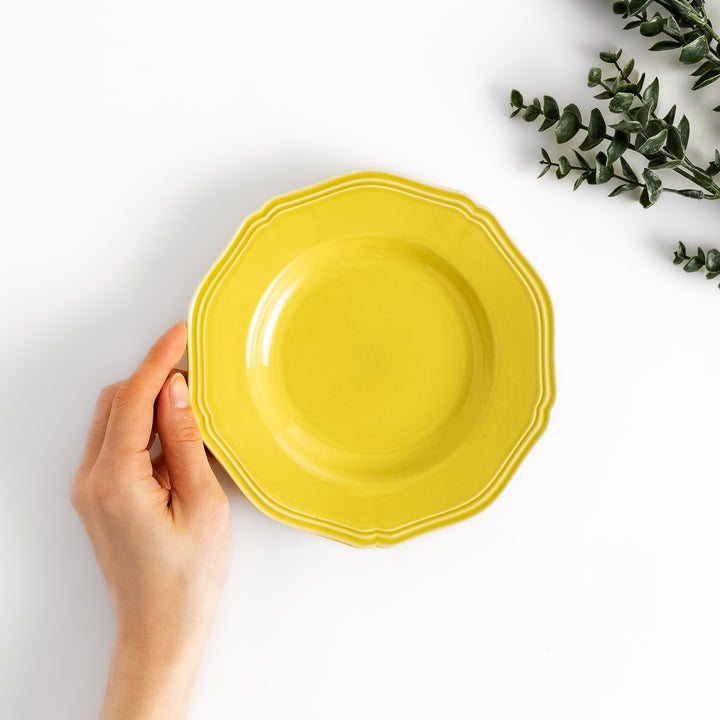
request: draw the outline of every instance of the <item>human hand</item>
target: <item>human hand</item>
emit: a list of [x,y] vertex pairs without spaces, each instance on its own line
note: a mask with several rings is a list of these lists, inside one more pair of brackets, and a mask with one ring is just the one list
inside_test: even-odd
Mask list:
[[[172,371],[185,349],[187,334],[185,323],[177,323],[158,340],[129,379],[104,389],[100,394],[81,464],[73,480],[71,499],[88,532],[111,597],[116,620],[116,639],[102,718],[185,718],[197,667],[230,565],[231,543],[227,498],[210,467],[182,373]],[[156,428],[163,452],[152,459],[149,452]]]

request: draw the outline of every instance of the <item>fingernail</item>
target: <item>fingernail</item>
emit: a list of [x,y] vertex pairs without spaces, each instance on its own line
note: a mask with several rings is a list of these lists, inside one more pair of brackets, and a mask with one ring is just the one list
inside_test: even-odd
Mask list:
[[175,408],[186,408],[189,404],[189,395],[187,385],[181,373],[175,373],[170,381],[169,392],[171,403]]

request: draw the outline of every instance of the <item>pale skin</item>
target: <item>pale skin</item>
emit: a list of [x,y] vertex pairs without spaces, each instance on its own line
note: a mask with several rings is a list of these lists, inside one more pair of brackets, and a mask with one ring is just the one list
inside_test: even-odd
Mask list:
[[[128,380],[106,387],[99,396],[82,461],[72,483],[71,500],[86,528],[108,588],[116,621],[116,636],[101,719],[175,720],[186,716],[200,658],[229,569],[231,552],[228,500],[212,470],[189,399],[186,381],[174,368],[184,353],[188,334],[185,323],[178,323],[164,333]],[[162,450],[157,456],[149,455],[156,431]]]

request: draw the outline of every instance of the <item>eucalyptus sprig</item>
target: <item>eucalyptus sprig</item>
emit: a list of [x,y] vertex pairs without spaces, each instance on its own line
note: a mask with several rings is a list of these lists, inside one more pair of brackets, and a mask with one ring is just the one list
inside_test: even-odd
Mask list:
[[[699,200],[718,200],[720,194],[720,152],[716,149],[709,161],[701,162],[688,151],[690,124],[685,114],[676,122],[677,106],[673,105],[663,116],[659,114],[660,83],[657,77],[647,84],[645,73],[638,75],[633,58],[621,65],[622,50],[600,52],[601,63],[609,67],[606,78],[601,66],[590,68],[587,80],[588,87],[601,89],[594,99],[606,101],[608,114],[594,106],[585,120],[574,102],[561,108],[552,96],[544,95],[542,102],[536,97],[527,105],[520,91],[513,89],[510,96],[511,117],[519,115],[529,123],[541,118],[540,132],[553,128],[556,141],[560,146],[576,138],[577,146],[572,150],[573,160],[564,154],[553,160],[546,148],[541,148],[541,177],[553,169],[558,180],[575,173],[574,191],[584,182],[599,186],[614,180],[619,181],[609,193],[610,197],[638,190],[638,199],[645,209],[655,204],[663,192]],[[684,24],[674,21],[680,27],[692,26],[686,37],[701,32],[708,49],[715,59],[704,61],[717,64],[720,78],[720,51],[716,37],[705,15],[702,0],[653,0],[658,4],[677,13],[684,12]],[[691,273],[705,267],[711,279],[720,274],[720,253],[714,250],[705,253],[699,247],[697,255],[689,257],[681,242],[675,257],[676,265],[686,261],[684,269]],[[675,31],[671,16],[648,19],[646,11],[651,2],[631,0],[613,5],[617,13],[621,4],[627,13],[646,18],[641,21]],[[694,35],[681,51],[680,61],[685,62],[690,56],[686,45],[698,42]],[[666,173],[686,181],[678,187],[669,185]],[[642,162],[642,170],[637,174],[626,157]],[[707,44],[706,33],[712,33],[714,47]],[[644,26],[644,35],[656,31]],[[705,78],[707,84],[717,78]]]
[[706,279],[714,279],[720,276],[720,252],[716,249],[712,249],[706,252],[700,247],[697,248],[697,254],[693,256],[688,256],[685,245],[679,241],[678,248],[674,254],[674,264],[678,265],[685,262],[683,270],[689,273],[696,272],[704,268],[706,271]]
[[[557,144],[565,144],[582,131],[586,134],[574,153],[579,165],[572,165],[564,154],[554,163],[546,150],[542,149],[543,176],[551,167],[556,167],[556,176],[560,179],[575,171],[578,175],[574,186],[576,190],[584,181],[597,186],[617,178],[620,182],[610,193],[610,197],[639,188],[639,199],[644,208],[653,205],[664,191],[696,199],[720,199],[720,188],[713,178],[720,172],[720,154],[716,151],[712,161],[702,166],[687,153],[691,127],[685,114],[676,122],[677,109],[675,105],[662,117],[657,114],[660,86],[658,77],[645,86],[645,73],[637,77],[633,58],[622,66],[619,61],[623,50],[600,52],[600,60],[611,67],[611,77],[604,77],[600,67],[590,68],[587,86],[602,89],[594,98],[608,101],[608,111],[617,117],[605,116],[599,108],[592,109],[585,124],[577,104],[569,104],[561,111],[554,97],[545,95],[542,102],[537,98],[527,105],[518,89],[511,92],[512,117],[519,114],[526,121],[531,123],[542,116],[539,132],[553,127]],[[691,183],[690,187],[671,187],[662,181],[658,170],[669,170]],[[629,151],[643,159],[642,182],[624,156]],[[578,152],[595,151],[591,160]]]
[[[630,21],[625,24],[624,29],[638,29],[643,36],[649,37],[664,36],[649,48],[651,51],[680,50],[678,58],[679,62],[686,65],[695,65],[702,63],[690,74],[696,78],[692,87],[695,90],[705,87],[720,78],[720,38],[713,28],[705,10],[705,0],[620,0],[612,4],[613,12]],[[720,104],[712,109],[720,112]]]

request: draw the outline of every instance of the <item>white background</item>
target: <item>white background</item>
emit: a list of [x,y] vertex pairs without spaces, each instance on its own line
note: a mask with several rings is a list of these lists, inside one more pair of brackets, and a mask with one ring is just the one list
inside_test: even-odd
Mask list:
[[127,376],[159,333],[185,314],[194,289],[244,217],[271,197],[355,169],[376,167],[463,191],[493,211],[545,282],[555,307],[558,396],[547,431],[498,500],[482,514],[385,550],[358,550],[278,524],[259,513],[228,483],[236,555],[198,680],[190,718],[434,718],[553,719],[717,718],[720,623],[718,403],[720,290],[699,275],[687,276],[669,262],[677,239],[717,246],[717,207],[669,195],[649,211],[627,198],[606,199],[607,186],[571,192],[571,180],[535,179],[541,142],[557,155],[551,136],[507,115],[509,88],[593,107],[585,77],[599,50],[621,46],[643,67],[662,76],[660,111],[676,100],[692,120],[691,152],[706,157],[718,139],[718,85],[690,94],[688,75],[666,54],[655,54],[600,2],[514,0],[512,4],[479,0],[329,2],[49,2],[6,5],[0,25],[1,106],[0,207],[2,329],[0,431],[0,715],[9,718],[94,718],[100,708],[112,640],[112,617],[103,581],[67,494],[100,386]]

